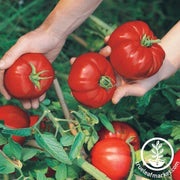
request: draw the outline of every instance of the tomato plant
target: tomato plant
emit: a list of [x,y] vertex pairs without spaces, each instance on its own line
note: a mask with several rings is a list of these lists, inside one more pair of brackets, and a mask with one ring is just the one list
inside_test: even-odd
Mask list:
[[[29,117],[27,113],[18,107],[13,105],[3,105],[5,106],[0,106],[0,120],[4,120],[5,127],[6,126],[10,128],[15,129],[25,128],[29,127],[29,123],[30,123]],[[12,138],[15,141],[21,144],[23,144],[26,139],[26,137],[22,137],[13,135]]]
[[156,37],[145,22],[141,21],[131,21],[126,23],[125,23],[120,26],[112,33],[108,42],[109,46],[112,48],[112,52],[110,56],[110,60],[112,65],[119,74],[124,77],[128,79],[142,79],[151,76],[157,72],[161,66],[163,62],[165,55],[164,51],[159,44],[156,44],[160,41]]
[[[40,124],[40,130],[45,131],[50,131],[51,130],[51,126],[46,124],[46,122],[49,120],[47,118],[43,118],[43,119]],[[30,117],[30,127],[31,127],[38,122],[39,116],[40,115],[33,115],[31,116]]]
[[98,133],[100,139],[98,140],[101,140],[107,138],[119,138],[125,141],[125,142],[131,137],[133,137],[132,141],[129,143],[133,146],[135,151],[139,149],[140,145],[139,138],[137,132],[128,124],[124,122],[113,121],[112,124],[115,131],[115,133],[113,133],[110,131],[108,131],[104,126]]
[[178,150],[175,154],[171,167],[173,168],[174,166],[174,169],[172,173],[173,179],[174,180],[179,180],[180,176],[180,150]]
[[127,176],[130,169],[131,163],[131,155],[130,148],[128,144],[122,140],[117,138],[110,138],[108,139],[104,139],[95,144],[91,152],[91,160],[93,165],[101,171],[105,173],[111,180],[124,180],[126,176]]
[[103,106],[105,104],[111,99],[115,89],[115,78],[113,70],[109,62],[101,55],[97,53],[86,53],[84,54],[79,56],[76,60],[72,66],[69,76],[68,83],[71,89],[72,93],[72,94],[75,98],[75,99],[84,105],[91,108],[95,108]]
[[41,54],[37,53],[29,53],[23,55],[15,61],[15,63],[5,72],[4,81],[5,86],[10,95],[11,95],[16,98],[23,99],[36,98],[40,96],[48,90],[52,83],[54,78],[54,72],[52,67],[50,63],[46,58],[46,57]]

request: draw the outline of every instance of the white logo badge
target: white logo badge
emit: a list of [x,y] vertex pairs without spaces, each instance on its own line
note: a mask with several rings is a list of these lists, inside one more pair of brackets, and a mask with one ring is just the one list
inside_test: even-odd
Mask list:
[[[161,171],[169,167],[171,164],[173,160],[174,156],[174,152],[172,147],[170,143],[166,140],[162,138],[157,137],[149,140],[143,145],[141,153],[141,158],[144,165],[148,168],[154,171]],[[151,154],[149,158],[145,161],[144,158],[144,152],[146,148],[146,147],[150,147],[151,151]],[[168,154],[172,155],[171,156],[171,157],[168,163],[167,161],[166,163],[165,158],[163,155],[164,149],[165,145],[166,147],[166,151],[168,148]]]

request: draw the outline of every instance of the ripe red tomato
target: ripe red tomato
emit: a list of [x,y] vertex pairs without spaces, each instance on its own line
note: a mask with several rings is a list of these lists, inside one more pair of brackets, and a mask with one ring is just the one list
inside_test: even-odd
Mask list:
[[101,171],[107,175],[112,180],[124,180],[126,176],[127,176],[130,169],[131,163],[131,154],[129,145],[124,142],[124,141],[117,138],[111,138],[107,139],[104,139],[96,143],[92,150],[91,155],[91,161],[94,166]]
[[114,128],[115,132],[115,133],[110,132],[112,131],[108,131],[104,126],[98,133],[100,139],[99,140],[105,139],[108,138],[119,138],[124,141],[126,142],[129,138],[133,136],[134,137],[132,141],[130,143],[134,148],[135,151],[139,149],[140,145],[139,138],[137,132],[128,124],[124,122],[113,121],[112,124]]
[[[5,121],[4,122],[5,126],[10,127],[8,128],[16,129],[25,128],[29,127],[29,123],[30,123],[29,117],[27,113],[18,107],[13,105],[3,105],[5,106],[0,106],[0,119]],[[22,145],[26,139],[26,137],[14,136],[13,134],[12,139]]]
[[52,83],[54,78],[54,72],[52,67],[50,63],[46,58],[46,57],[41,54],[37,53],[29,53],[23,55],[15,61],[15,62],[10,68],[6,70],[4,78],[4,83],[6,88],[10,95],[16,98],[21,99],[27,99],[36,98],[40,96],[48,90]]
[[[51,125],[47,125],[46,122],[47,121],[49,120],[46,118],[45,118],[41,121],[40,126],[40,130],[45,131],[46,131],[50,132],[51,128]],[[35,124],[36,124],[39,118],[39,115],[34,115],[30,116],[30,127],[31,127]]]
[[110,60],[112,65],[119,74],[124,77],[128,79],[142,79],[151,76],[157,72],[161,66],[165,57],[165,53],[161,46],[156,43],[158,42],[157,38],[150,29],[148,25],[144,22],[140,21],[132,21],[125,23],[120,26],[112,33],[108,42],[109,46],[112,48],[112,52],[110,56]]
[[173,171],[172,174],[173,180],[179,180],[180,178],[180,150],[178,150],[175,155],[172,163],[171,167]]
[[91,108],[95,108],[100,107],[107,103],[112,97],[113,94],[115,90],[115,78],[113,70],[109,62],[101,55],[97,53],[87,53],[78,57],[72,66],[69,76],[68,83],[71,89],[72,93],[72,94],[75,98],[75,99],[84,105]]

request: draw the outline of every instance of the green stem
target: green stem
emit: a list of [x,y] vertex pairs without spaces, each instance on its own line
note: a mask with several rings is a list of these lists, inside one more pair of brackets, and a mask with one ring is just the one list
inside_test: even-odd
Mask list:
[[131,169],[128,176],[127,180],[131,180],[133,176],[135,163],[135,152],[133,146],[128,142],[127,142],[130,148],[131,152],[131,156],[132,160],[131,165]]
[[[52,122],[53,124],[62,136],[65,135],[64,130],[61,125],[57,122],[55,117],[53,115],[49,109],[42,104],[41,103],[41,107],[44,109],[44,113],[45,111],[47,115]],[[57,131],[56,134],[57,136]]]
[[105,174],[100,171],[95,167],[91,164],[89,163],[85,160],[80,157],[79,157],[73,161],[74,163],[80,167],[85,171],[91,175],[98,180],[110,180],[110,178],[108,178]]
[[107,90],[112,88],[114,86],[111,81],[113,80],[109,77],[107,76],[101,76],[99,81],[99,85]]
[[3,180],[9,180],[9,178],[8,174],[3,174]]
[[152,39],[151,41],[150,36],[146,36],[146,34],[144,34],[142,39],[141,40],[141,45],[147,47],[151,47],[153,43],[160,43],[160,39],[153,39],[155,40]]
[[37,73],[36,70],[35,66],[31,63],[28,64],[31,66],[32,71],[30,75],[29,74],[29,78],[33,84],[37,87],[39,88],[37,89],[41,89],[40,84],[40,80],[52,78],[53,77],[40,77],[40,75],[48,71],[46,70],[44,70]]

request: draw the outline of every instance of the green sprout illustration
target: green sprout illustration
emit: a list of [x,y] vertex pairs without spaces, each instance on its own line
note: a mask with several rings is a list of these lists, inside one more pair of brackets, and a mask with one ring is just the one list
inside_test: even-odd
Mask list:
[[149,163],[154,167],[162,167],[164,165],[165,161],[163,158],[163,154],[164,150],[162,147],[162,142],[161,144],[158,140],[156,143],[157,144],[152,144],[152,151],[151,149],[152,155],[152,159],[149,159]]

